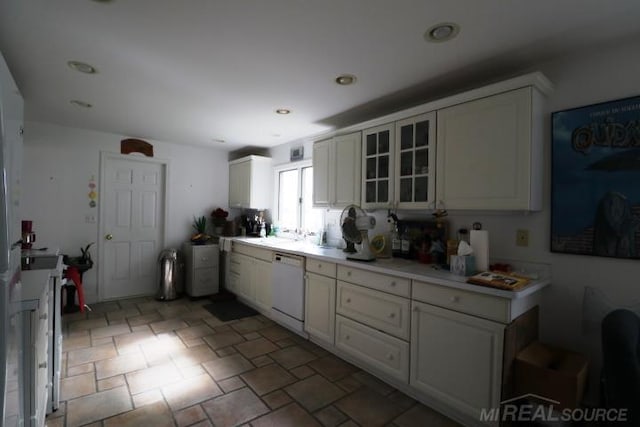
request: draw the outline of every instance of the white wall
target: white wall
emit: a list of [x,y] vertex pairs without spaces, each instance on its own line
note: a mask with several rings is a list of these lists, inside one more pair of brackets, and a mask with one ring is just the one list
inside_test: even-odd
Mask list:
[[[89,208],[89,181],[93,175],[99,190],[99,174],[100,151],[120,153],[120,141],[127,136],[56,126],[40,123],[26,122],[25,131],[22,207],[23,219],[33,220],[37,239],[35,247],[59,247],[63,253],[73,256],[80,255],[80,249],[89,243],[98,241],[98,223],[86,223],[85,215],[94,215],[98,218],[100,198],[99,193],[96,208]],[[227,153],[219,150],[148,140],[154,147],[154,158],[169,160],[168,203],[168,225],[165,247],[177,247],[190,236],[193,216],[208,215],[217,207],[228,208],[228,170]],[[84,287],[88,302],[95,302],[97,295],[97,274],[99,265],[84,274]],[[98,260],[97,246],[91,250],[94,261]]]

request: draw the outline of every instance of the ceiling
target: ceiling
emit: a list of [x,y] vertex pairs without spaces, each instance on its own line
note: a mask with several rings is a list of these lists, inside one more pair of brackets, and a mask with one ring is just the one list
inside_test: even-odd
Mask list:
[[[0,47],[25,98],[27,120],[109,132],[136,137],[234,150],[246,146],[268,147],[316,135],[426,101],[442,95],[535,69],[536,64],[573,51],[592,48],[639,36],[640,1],[634,0],[341,0],[111,0],[1,0],[0,5]],[[458,36],[446,43],[428,43],[423,36],[428,27],[441,22],[455,22],[461,27]],[[96,67],[99,73],[87,76],[66,66],[69,60],[83,61]],[[333,79],[344,72],[358,76],[354,86],[338,86]],[[89,110],[69,103],[74,98],[94,105]],[[292,109],[289,115],[275,114],[277,108]]]

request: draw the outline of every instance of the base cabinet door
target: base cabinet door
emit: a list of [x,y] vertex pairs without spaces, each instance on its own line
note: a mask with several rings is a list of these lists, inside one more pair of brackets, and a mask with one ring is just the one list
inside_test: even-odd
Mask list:
[[500,399],[504,325],[434,306],[413,301],[412,308],[410,385],[451,407],[477,420],[483,408],[489,409],[499,407]]
[[255,291],[255,304],[261,309],[267,312],[271,311],[272,303],[272,263],[263,260],[255,259],[253,261],[252,277],[253,287]]
[[312,273],[307,273],[305,285],[305,331],[310,335],[320,339],[333,345],[335,332],[336,283],[336,279]]

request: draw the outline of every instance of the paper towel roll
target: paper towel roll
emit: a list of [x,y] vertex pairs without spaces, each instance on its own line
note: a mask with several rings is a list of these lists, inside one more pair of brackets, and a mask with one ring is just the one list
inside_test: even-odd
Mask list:
[[489,236],[487,230],[471,230],[470,235],[470,244],[473,250],[475,256],[476,262],[476,267],[478,271],[485,271],[489,269]]

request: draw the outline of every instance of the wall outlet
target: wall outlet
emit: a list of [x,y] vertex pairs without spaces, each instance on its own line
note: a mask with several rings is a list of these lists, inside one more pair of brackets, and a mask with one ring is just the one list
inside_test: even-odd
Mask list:
[[528,247],[529,245],[529,230],[521,229],[520,229],[516,231],[516,245],[519,246],[524,247]]

